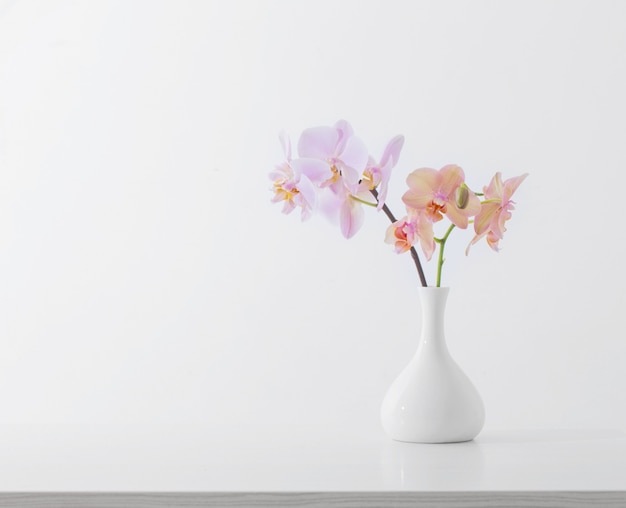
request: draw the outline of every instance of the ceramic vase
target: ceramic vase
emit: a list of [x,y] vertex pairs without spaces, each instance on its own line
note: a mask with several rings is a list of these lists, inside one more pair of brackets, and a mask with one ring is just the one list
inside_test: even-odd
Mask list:
[[483,427],[485,415],[483,402],[477,390],[448,352],[444,331],[444,317],[449,288],[423,287],[419,289],[422,313],[419,343],[414,357],[388,389],[381,408],[382,427],[393,440],[423,443],[444,443],[468,441],[474,439]]

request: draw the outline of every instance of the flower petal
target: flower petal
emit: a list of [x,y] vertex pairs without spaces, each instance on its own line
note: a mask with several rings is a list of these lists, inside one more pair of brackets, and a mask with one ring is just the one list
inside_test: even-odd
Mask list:
[[500,238],[495,235],[494,235],[492,231],[489,231],[487,235],[487,242],[490,247],[495,251],[498,252],[499,250],[498,241],[499,243]]
[[471,247],[473,245],[479,241],[485,236],[487,235],[487,231],[484,232],[478,235],[475,235],[474,237],[468,245],[465,252],[466,256],[468,255]]
[[317,189],[311,181],[307,176],[303,175],[298,182],[297,187],[301,194],[305,203],[302,203],[303,213],[305,208],[310,208],[308,209],[314,210],[316,206],[317,196]]
[[432,202],[432,194],[428,193],[428,194],[418,192],[414,190],[410,189],[406,191],[402,197],[402,201],[404,202],[406,206],[417,210],[422,210],[426,208],[428,204]]
[[361,173],[349,166],[342,166],[342,175],[340,180],[349,193],[354,194],[358,193],[359,184]]
[[391,163],[386,165],[380,168],[381,180],[379,185],[378,194],[378,201],[377,210],[381,210],[385,203],[388,191],[388,183],[390,178],[392,167]]
[[500,202],[495,201],[493,202],[483,202],[481,206],[482,206],[481,211],[476,215],[474,225],[474,229],[477,235],[481,235],[487,231],[499,208],[500,208],[501,204]]
[[297,179],[304,175],[310,179],[314,183],[319,184],[332,177],[333,174],[328,163],[323,160],[311,158],[300,158],[291,161],[291,166],[294,171]]
[[431,194],[437,188],[439,179],[439,174],[437,170],[429,168],[422,168],[413,171],[406,177],[406,182],[410,189],[423,193]]
[[487,199],[498,199],[502,200],[503,196],[503,186],[501,178],[501,173],[497,172],[492,178],[488,186],[484,188],[484,197]]
[[398,135],[391,139],[387,145],[383,153],[380,163],[381,166],[385,166],[389,163],[391,163],[391,168],[395,167],[398,161],[400,152],[403,146],[404,142],[404,136]]
[[353,136],[354,132],[352,127],[350,123],[345,120],[338,120],[334,126],[338,132],[338,142],[336,148],[336,153],[340,153],[344,151],[347,141]]
[[520,176],[511,178],[505,181],[503,185],[503,198],[502,198],[505,203],[508,202],[513,194],[528,175],[528,172]]
[[302,132],[298,144],[298,152],[300,157],[316,158],[326,160],[334,157],[337,144],[339,140],[339,133],[336,128],[327,126],[309,128]]
[[436,170],[429,168],[421,168],[414,171],[407,176],[406,181],[409,188],[402,197],[402,201],[408,206],[418,210],[426,208],[433,201],[433,194],[438,184],[439,174]]
[[499,240],[503,237],[505,230],[506,232],[505,222],[511,218],[511,214],[506,208],[502,208],[498,212],[492,220],[490,226],[490,233],[494,234]]
[[340,211],[340,226],[343,236],[348,239],[355,235],[362,226],[364,219],[364,213],[361,204],[352,199],[351,197],[347,196],[342,205]]
[[448,202],[445,215],[451,222],[461,229],[466,229],[469,222],[468,215],[464,214],[465,210],[461,210],[453,203]]
[[436,247],[434,237],[433,225],[425,216],[420,216],[418,224],[417,231],[421,247],[426,257],[427,261],[431,259]]
[[367,164],[369,156],[366,146],[360,138],[353,136],[347,140],[344,150],[339,155],[339,157],[344,164],[349,167],[352,168],[358,172],[359,178]]
[[439,183],[438,190],[445,196],[453,196],[457,188],[464,182],[465,176],[463,170],[459,166],[451,164],[443,167],[439,172]]
[[286,199],[283,204],[282,213],[286,214],[290,214],[296,207],[295,203],[290,199]]
[[394,245],[397,239],[396,231],[399,226],[407,221],[407,217],[405,217],[397,221],[388,226],[385,233],[385,237],[384,242],[390,244]]
[[276,170],[272,171],[268,174],[269,177],[272,181],[288,179],[294,175],[289,175],[285,170],[284,172],[283,168],[277,167]]
[[340,211],[343,201],[341,196],[332,192],[328,189],[321,189],[323,190],[317,194],[316,209],[317,213],[323,216],[332,223],[336,225],[339,219]]

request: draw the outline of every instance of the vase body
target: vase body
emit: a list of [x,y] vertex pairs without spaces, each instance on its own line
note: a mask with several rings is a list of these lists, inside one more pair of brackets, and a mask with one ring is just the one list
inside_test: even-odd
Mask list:
[[386,433],[394,440],[410,442],[429,443],[443,443],[469,441],[476,437],[483,427],[485,415],[482,399],[473,384],[448,353],[444,331],[444,314],[449,288],[429,287],[421,287],[420,292],[422,315],[421,335],[416,353],[410,362],[388,389],[381,408],[381,420]]

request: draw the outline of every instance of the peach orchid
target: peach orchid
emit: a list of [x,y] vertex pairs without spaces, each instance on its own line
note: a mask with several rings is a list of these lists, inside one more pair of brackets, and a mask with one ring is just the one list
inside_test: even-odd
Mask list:
[[495,251],[499,250],[499,240],[501,240],[506,229],[505,224],[512,216],[511,212],[514,208],[514,201],[510,200],[513,194],[528,175],[527,173],[520,176],[508,179],[504,182],[502,182],[501,172],[497,172],[492,179],[489,185],[484,188],[484,200],[480,211],[476,216],[474,222],[474,228],[476,235],[469,244],[466,250],[467,255],[471,246],[479,241],[486,236],[487,243]]

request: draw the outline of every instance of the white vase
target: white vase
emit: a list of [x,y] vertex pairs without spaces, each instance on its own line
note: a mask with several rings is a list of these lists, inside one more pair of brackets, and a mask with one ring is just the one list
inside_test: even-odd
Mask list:
[[468,441],[476,437],[483,427],[485,415],[482,399],[473,384],[448,353],[444,332],[444,314],[449,288],[420,287],[420,296],[422,315],[421,337],[417,350],[413,358],[390,387],[382,403],[381,414],[383,428],[392,439],[400,441],[424,443],[444,443]]

